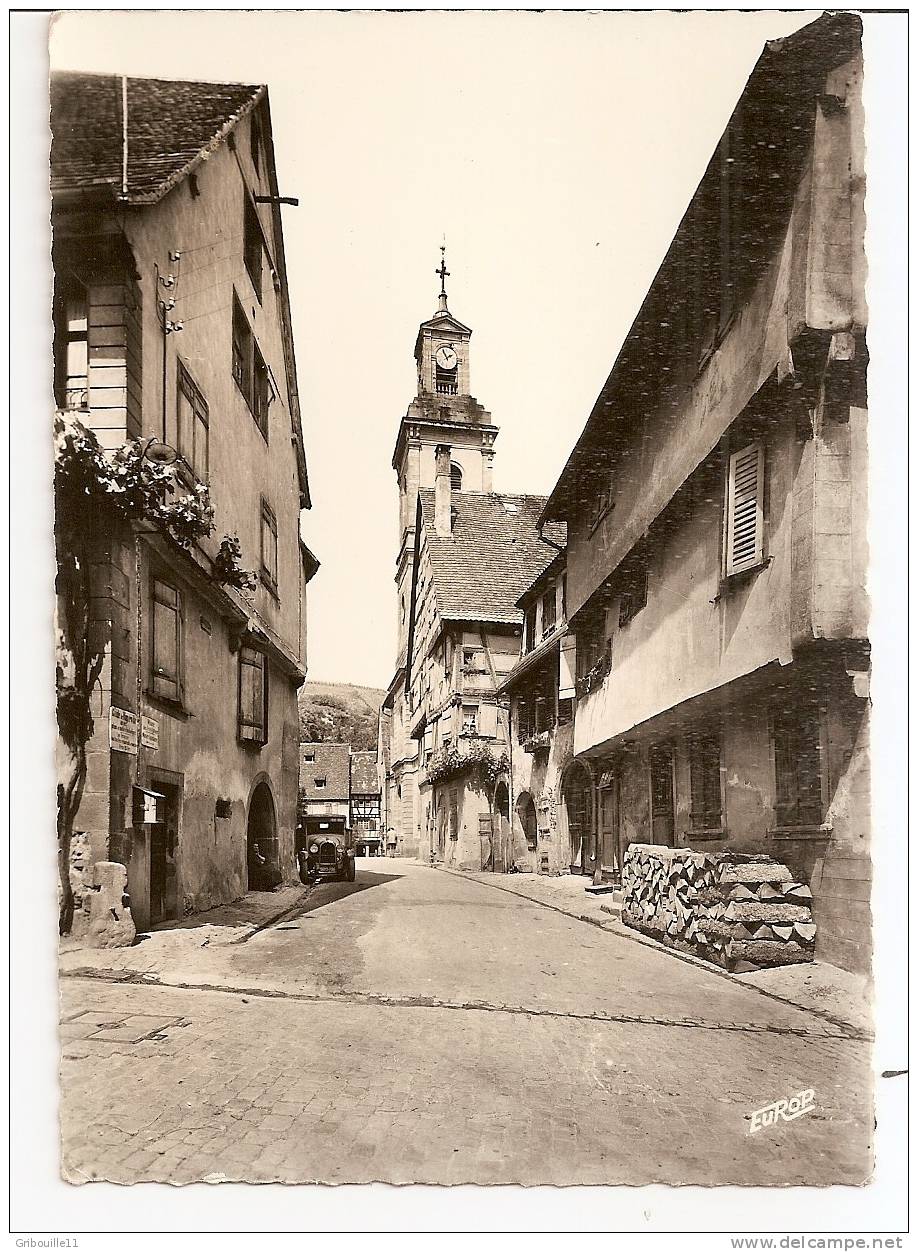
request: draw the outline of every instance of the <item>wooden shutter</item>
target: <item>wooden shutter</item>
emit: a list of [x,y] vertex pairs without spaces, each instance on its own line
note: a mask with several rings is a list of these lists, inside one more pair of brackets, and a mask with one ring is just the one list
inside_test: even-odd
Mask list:
[[268,701],[266,657],[251,647],[241,647],[239,655],[239,739],[261,745],[267,742],[267,713]]
[[727,493],[726,548],[725,572],[728,576],[753,568],[763,561],[764,528],[763,524],[764,448],[761,443],[754,443],[730,455]]
[[561,640],[559,663],[559,688],[558,695],[559,699],[566,699],[574,697],[576,693],[577,654],[576,635],[571,633],[563,636]]
[[492,738],[497,738],[497,709],[495,705],[490,703],[483,703],[478,707],[477,720],[478,735],[485,737]]
[[154,579],[152,585],[151,690],[154,695],[178,702],[182,700],[182,659],[181,598],[179,591],[165,583]]

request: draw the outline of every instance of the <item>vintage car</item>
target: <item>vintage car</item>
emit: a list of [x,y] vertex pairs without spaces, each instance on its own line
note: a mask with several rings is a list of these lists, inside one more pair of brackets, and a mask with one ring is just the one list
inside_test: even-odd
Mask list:
[[326,829],[307,831],[306,851],[306,876],[310,881],[333,880],[355,881],[356,875],[355,852],[353,832],[343,828],[335,829],[330,823]]

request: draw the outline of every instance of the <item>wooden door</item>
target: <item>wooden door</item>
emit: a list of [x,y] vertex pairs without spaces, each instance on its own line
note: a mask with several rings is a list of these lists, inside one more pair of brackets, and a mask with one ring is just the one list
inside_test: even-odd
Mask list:
[[674,838],[674,824],[673,752],[672,745],[668,743],[654,745],[650,750],[651,817],[652,843],[672,846]]
[[619,882],[621,874],[621,857],[619,829],[618,779],[614,778],[599,792],[599,819],[601,858],[603,876]]

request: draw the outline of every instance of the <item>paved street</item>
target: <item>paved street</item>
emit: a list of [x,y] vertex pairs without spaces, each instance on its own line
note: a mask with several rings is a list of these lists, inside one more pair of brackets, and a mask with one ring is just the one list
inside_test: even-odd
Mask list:
[[[859,1183],[870,1175],[870,1044],[851,1030],[703,968],[494,887],[407,862],[364,858],[356,882],[256,898],[156,933],[128,950],[66,950],[61,961],[64,1174],[72,1180],[187,1182],[205,1179],[353,1182],[806,1184]],[[814,1113],[750,1133],[752,1111],[809,1087],[817,1093]],[[262,918],[286,904],[287,914],[265,925]]]

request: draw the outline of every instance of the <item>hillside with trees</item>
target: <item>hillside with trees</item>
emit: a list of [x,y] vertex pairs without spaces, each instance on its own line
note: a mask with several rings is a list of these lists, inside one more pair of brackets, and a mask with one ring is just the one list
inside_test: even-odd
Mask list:
[[385,694],[384,690],[342,683],[306,682],[300,690],[299,701],[301,742],[347,742],[356,750],[375,750],[377,746],[378,711]]

